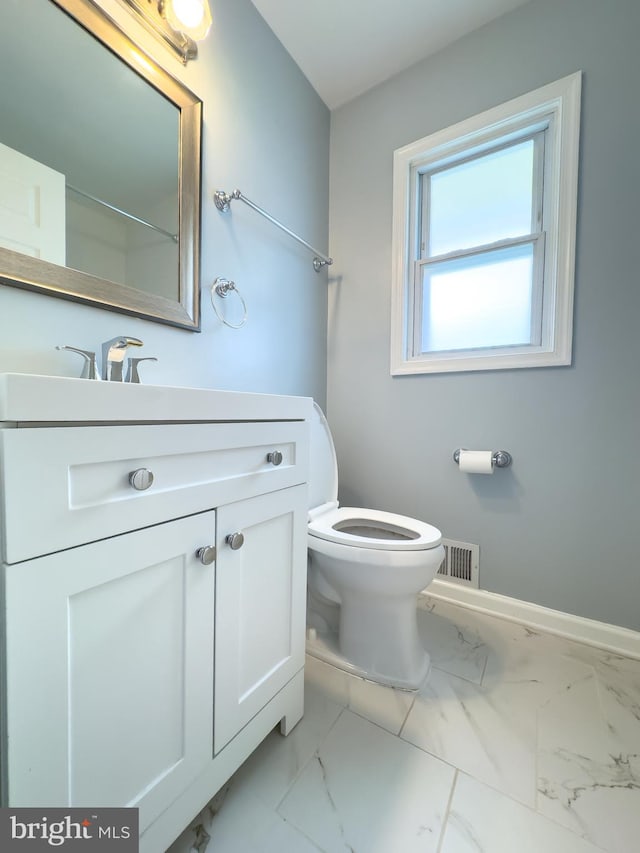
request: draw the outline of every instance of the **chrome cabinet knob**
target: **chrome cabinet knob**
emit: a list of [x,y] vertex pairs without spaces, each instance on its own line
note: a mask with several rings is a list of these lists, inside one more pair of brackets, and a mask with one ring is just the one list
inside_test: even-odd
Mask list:
[[154,475],[149,469],[143,468],[139,468],[129,474],[129,481],[133,488],[139,491],[143,491],[149,488],[154,483]]
[[283,454],[278,450],[268,452],[267,457],[267,461],[273,465],[278,467],[282,463],[283,459]]
[[225,540],[226,542],[232,550],[238,550],[243,546],[244,542],[244,536],[242,532],[235,532],[227,535]]
[[200,561],[204,565],[211,565],[215,561],[216,557],[216,550],[215,546],[206,546],[199,548],[196,552],[196,556]]

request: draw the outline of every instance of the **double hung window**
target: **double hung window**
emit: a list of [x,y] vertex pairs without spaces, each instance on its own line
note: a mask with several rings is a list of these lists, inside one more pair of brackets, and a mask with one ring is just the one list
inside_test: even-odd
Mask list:
[[394,269],[392,317],[392,373],[404,373],[494,369],[570,363],[580,78],[578,74],[394,152]]

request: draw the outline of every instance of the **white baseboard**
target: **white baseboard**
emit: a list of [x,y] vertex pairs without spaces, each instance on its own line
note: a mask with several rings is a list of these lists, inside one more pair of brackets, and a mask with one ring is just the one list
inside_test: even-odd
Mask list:
[[461,606],[482,613],[522,624],[534,629],[559,636],[631,658],[640,659],[640,632],[558,611],[528,602],[490,592],[436,579],[421,593],[434,599]]

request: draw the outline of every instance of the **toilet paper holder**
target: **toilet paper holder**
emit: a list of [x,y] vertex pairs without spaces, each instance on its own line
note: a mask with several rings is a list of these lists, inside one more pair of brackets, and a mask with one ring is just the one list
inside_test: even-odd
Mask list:
[[[512,457],[509,452],[502,450],[492,451],[492,467],[503,468],[509,467],[512,463]],[[460,451],[466,448],[458,448],[453,453],[453,459],[458,465],[460,458]]]

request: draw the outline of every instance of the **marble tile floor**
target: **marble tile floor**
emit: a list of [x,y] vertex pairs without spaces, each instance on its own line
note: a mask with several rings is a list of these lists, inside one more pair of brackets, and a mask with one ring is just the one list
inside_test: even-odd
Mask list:
[[415,850],[445,853],[636,853],[640,848],[640,662],[424,597],[419,608],[419,628],[433,661],[428,685],[418,694],[405,693],[355,678],[315,659],[307,658],[305,716],[287,739],[273,731],[197,819],[198,839],[190,829],[169,849],[175,853],[314,853],[410,853]]

